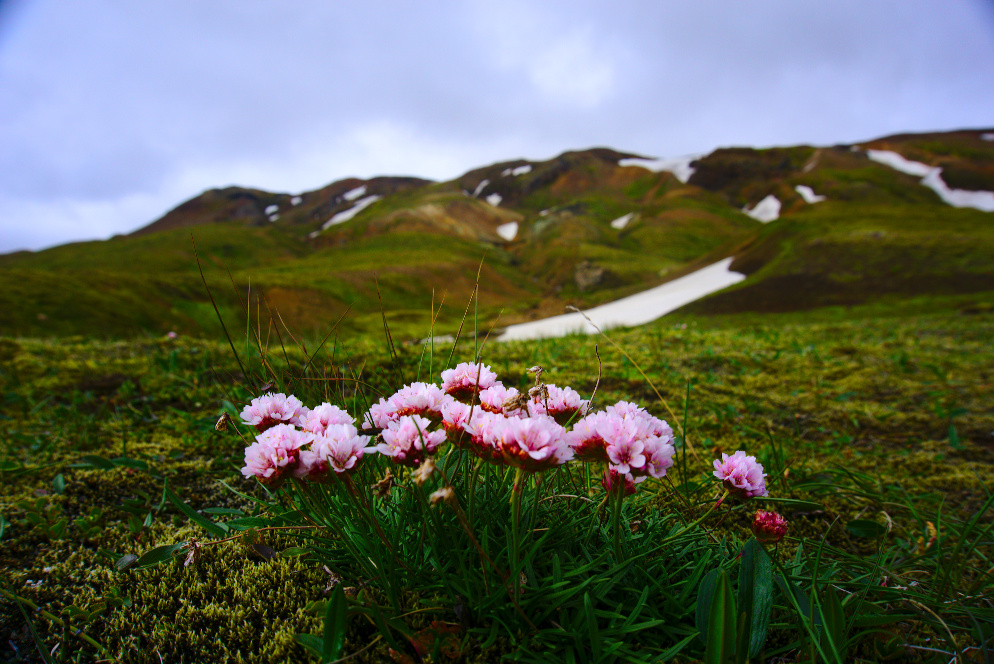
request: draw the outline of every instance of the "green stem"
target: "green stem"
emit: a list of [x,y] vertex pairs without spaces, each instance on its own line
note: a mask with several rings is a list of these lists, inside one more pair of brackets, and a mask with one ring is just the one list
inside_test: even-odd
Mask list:
[[730,491],[726,489],[719,500],[715,502],[705,514],[684,528],[680,532],[663,539],[660,543],[668,542],[681,536],[708,518],[724,501],[730,494]]
[[518,568],[520,560],[520,518],[521,498],[524,482],[524,470],[520,467],[516,469],[510,500],[512,516],[511,566],[511,570],[513,589],[513,600],[517,603],[520,593],[520,572]]
[[613,487],[614,499],[612,507],[612,530],[616,560],[616,564],[620,564],[623,558],[620,537],[622,508],[624,503],[625,477],[619,475],[618,480]]

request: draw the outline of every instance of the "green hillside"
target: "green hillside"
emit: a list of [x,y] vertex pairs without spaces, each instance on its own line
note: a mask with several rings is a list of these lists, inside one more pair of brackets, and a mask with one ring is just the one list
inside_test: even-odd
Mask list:
[[[699,314],[798,310],[935,294],[994,292],[994,213],[949,206],[916,179],[867,158],[865,148],[893,150],[941,169],[950,186],[994,191],[994,143],[981,139],[981,130],[881,138],[858,146],[721,149],[697,161],[688,184],[668,172],[617,164],[634,155],[601,148],[566,153],[545,162],[510,161],[476,169],[450,182],[435,183],[415,178],[346,179],[298,196],[232,187],[204,192],[130,235],[0,256],[0,334],[15,336],[84,335],[118,337],[169,332],[215,335],[218,323],[195,258],[194,241],[212,297],[227,319],[248,305],[305,334],[327,328],[348,309],[343,330],[378,330],[384,308],[399,338],[414,338],[425,330],[405,323],[409,314],[445,300],[436,332],[452,333],[475,286],[481,263],[479,316],[500,326],[560,313],[566,305],[591,306],[648,288],[730,255],[736,257],[732,268],[749,276],[741,284],[689,306]],[[782,203],[780,218],[765,225],[741,212],[771,194]],[[795,186],[808,186],[825,201],[807,204]],[[622,229],[610,222],[628,217]]]

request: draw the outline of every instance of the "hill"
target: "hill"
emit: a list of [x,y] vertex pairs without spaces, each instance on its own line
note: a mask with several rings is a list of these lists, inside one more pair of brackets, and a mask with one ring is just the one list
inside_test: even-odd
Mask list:
[[474,169],[448,183],[407,177],[351,178],[295,195],[234,187],[206,191],[127,236],[0,256],[0,334],[12,336],[87,335],[119,337],[169,331],[215,334],[218,324],[196,263],[198,254],[214,300],[228,321],[245,320],[243,308],[274,316],[305,336],[328,330],[348,310],[342,330],[371,330],[381,327],[381,306],[400,338],[424,336],[428,309],[444,300],[435,333],[454,332],[480,272],[479,320],[502,325],[562,313],[564,305],[591,306],[650,287],[727,256],[736,256],[732,268],[749,276],[739,284],[688,306],[698,314],[796,310],[921,296],[994,291],[994,214],[950,205],[938,189],[873,157],[886,150],[931,169],[947,189],[994,192],[994,146],[988,129],[885,137],[854,146],[721,149],[691,162],[665,162],[604,148],[567,152],[547,161],[512,160]]

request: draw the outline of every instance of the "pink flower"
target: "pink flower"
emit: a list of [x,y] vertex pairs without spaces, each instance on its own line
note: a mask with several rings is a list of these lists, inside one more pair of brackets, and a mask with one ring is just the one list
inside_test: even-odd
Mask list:
[[544,386],[548,396],[534,387],[530,392],[531,397],[528,403],[528,412],[532,415],[548,415],[554,418],[563,425],[576,415],[582,415],[589,406],[589,401],[582,399],[581,395],[569,387],[562,388],[550,384]]
[[376,428],[381,429],[387,428],[388,424],[396,419],[396,406],[392,399],[385,399],[381,398],[378,403],[372,405],[364,417],[363,428],[368,429]]
[[648,476],[658,479],[664,477],[667,469],[672,466],[675,450],[672,443],[672,431],[668,425],[634,404],[626,402],[620,402],[602,412],[591,413],[577,422],[567,437],[568,444],[573,448],[577,458],[592,462],[609,461],[613,471],[633,475],[635,482],[640,482]]
[[633,435],[621,436],[612,444],[605,448],[611,463],[610,468],[621,474],[630,474],[636,469],[640,470],[645,466],[646,458],[643,452],[646,444]]
[[262,432],[278,424],[283,423],[294,425],[300,425],[302,418],[307,416],[308,411],[294,395],[287,396],[282,393],[274,394],[268,393],[260,397],[253,399],[242,411],[240,415],[243,422],[256,427],[257,431]]
[[174,331],[170,331],[166,335],[168,339],[173,340],[177,339],[178,338],[178,334]]
[[763,466],[759,464],[754,456],[747,456],[744,451],[738,450],[731,456],[722,452],[722,458],[714,460],[714,476],[723,482],[724,487],[734,495],[743,499],[768,496]]
[[318,434],[323,434],[329,425],[342,424],[354,425],[355,421],[353,417],[347,412],[334,405],[327,403],[322,403],[321,405],[309,411],[306,416],[302,417],[300,425],[302,429]]
[[497,431],[497,445],[506,464],[530,471],[544,470],[565,463],[573,458],[573,451],[565,441],[565,430],[549,416],[535,416],[527,418],[506,418]]
[[288,474],[295,469],[300,453],[300,448],[314,440],[314,434],[300,431],[287,424],[277,424],[256,436],[256,441],[245,448],[245,466],[240,470],[245,477],[255,476],[265,485],[278,486]]
[[752,530],[757,539],[761,542],[765,543],[774,544],[780,542],[785,535],[788,529],[788,523],[786,519],[777,513],[758,510],[755,515],[752,525]]
[[480,364],[460,363],[455,368],[446,370],[441,373],[442,384],[441,389],[447,394],[459,399],[471,398],[474,392],[478,392],[496,385],[497,375],[487,366]]
[[378,404],[371,407],[364,420],[364,428],[386,428],[390,422],[397,421],[400,417],[410,415],[418,415],[439,421],[442,417],[442,407],[453,400],[452,396],[446,395],[437,385],[422,383],[412,383],[402,388],[385,400],[381,399]]
[[501,452],[498,444],[500,432],[508,418],[503,415],[477,409],[472,414],[471,418],[462,424],[463,429],[469,437],[469,448],[480,458],[491,463],[499,463],[503,461]]
[[344,473],[353,469],[362,458],[369,441],[369,436],[359,436],[355,427],[351,424],[329,424],[322,434],[316,435],[310,448],[301,450],[297,469],[294,472],[295,476],[317,480],[326,475],[329,469],[337,473]]
[[647,475],[656,479],[660,479],[666,475],[666,470],[673,465],[673,458],[675,453],[675,449],[672,443],[672,435],[668,438],[653,436],[645,440],[645,447],[643,452],[646,457],[646,462],[643,471]]
[[602,486],[609,495],[616,486],[622,481],[624,485],[624,495],[633,495],[636,491],[636,483],[631,474],[623,475],[616,470],[610,469],[603,474],[602,479]]
[[608,457],[606,450],[609,440],[614,440],[617,436],[617,431],[623,424],[623,418],[603,412],[598,412],[590,414],[576,422],[567,437],[567,442],[574,450],[576,457],[581,460],[595,462],[606,461]]
[[389,423],[388,427],[381,434],[382,442],[374,447],[377,451],[386,456],[392,457],[395,462],[412,467],[420,465],[426,455],[430,455],[446,438],[445,430],[428,431],[432,421],[419,415],[401,416],[398,420]]
[[474,408],[469,405],[454,400],[442,406],[442,425],[447,432],[461,432],[463,425],[467,420],[472,412],[474,416],[481,411],[479,407]]
[[479,395],[481,406],[484,410],[494,413],[504,413],[504,404],[511,399],[517,398],[519,394],[518,390],[512,387],[508,388],[498,381],[493,385],[488,388],[481,391]]

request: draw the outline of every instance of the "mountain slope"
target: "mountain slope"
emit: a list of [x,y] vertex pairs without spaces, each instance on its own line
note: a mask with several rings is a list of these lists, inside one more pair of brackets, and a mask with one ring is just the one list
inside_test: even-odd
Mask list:
[[745,282],[688,306],[692,312],[782,311],[920,295],[994,291],[994,213],[951,207],[920,180],[869,158],[866,150],[891,150],[940,170],[950,187],[994,192],[994,142],[984,139],[985,130],[940,134],[891,136],[855,146],[721,149],[696,161],[687,182],[635,155],[602,148],[568,152],[546,161],[513,160],[475,169],[447,183],[402,177],[342,180],[315,191],[293,195],[232,187],[204,192],[128,236],[0,256],[0,334],[124,336],[144,332],[216,333],[218,326],[195,259],[198,255],[214,299],[227,320],[244,322],[244,308],[308,334],[328,329],[348,309],[343,331],[380,329],[382,307],[400,338],[425,335],[431,306],[446,298],[435,333],[454,332],[480,272],[479,325],[506,324],[562,313],[564,305],[590,306],[650,287],[732,254],[734,269],[749,275]]

